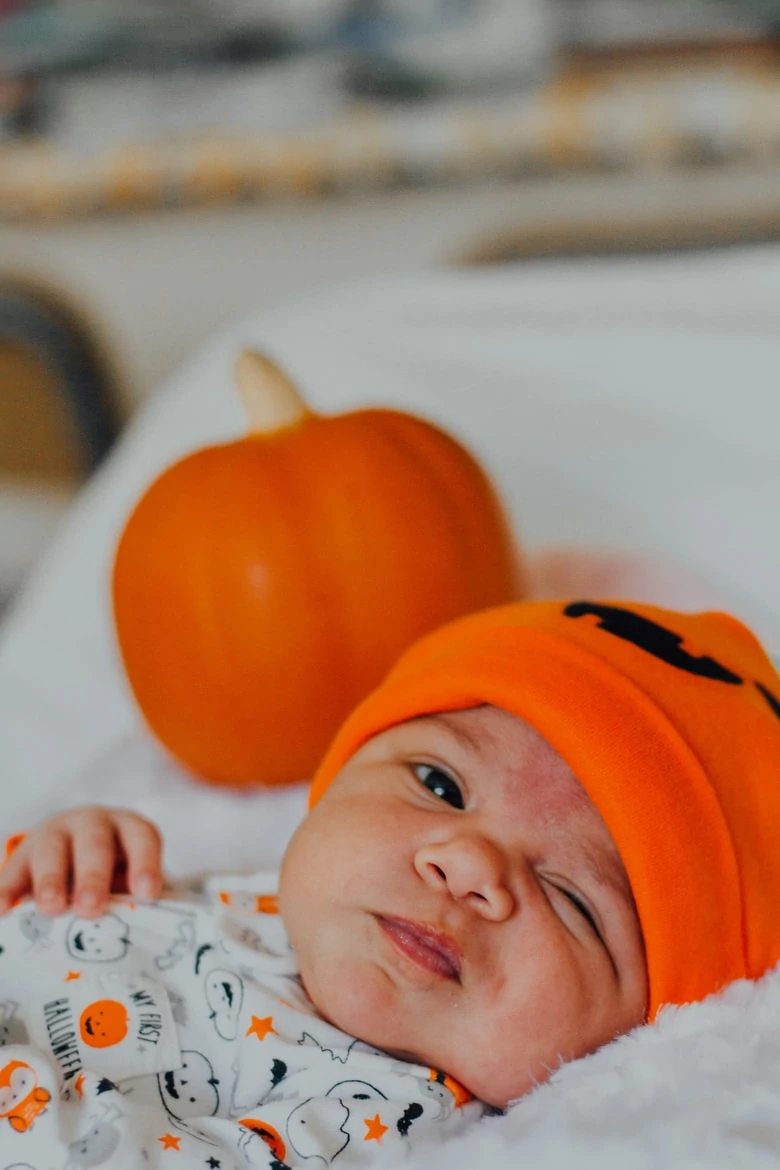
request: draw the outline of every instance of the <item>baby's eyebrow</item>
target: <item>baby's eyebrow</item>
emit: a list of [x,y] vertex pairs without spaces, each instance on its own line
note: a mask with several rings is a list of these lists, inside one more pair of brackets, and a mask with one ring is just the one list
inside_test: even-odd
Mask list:
[[478,735],[471,732],[459,722],[455,721],[450,713],[442,712],[417,717],[416,722],[427,723],[440,728],[460,742],[463,747],[472,752],[480,753],[484,745],[484,736]]

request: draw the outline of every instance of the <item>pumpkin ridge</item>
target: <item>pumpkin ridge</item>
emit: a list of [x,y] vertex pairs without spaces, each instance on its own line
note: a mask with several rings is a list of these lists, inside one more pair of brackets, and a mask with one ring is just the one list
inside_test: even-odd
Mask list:
[[[462,565],[473,598],[479,598],[478,609],[507,601],[507,577],[513,582],[513,601],[523,595],[523,575],[516,542],[506,520],[501,498],[479,461],[460,441],[436,425],[431,425],[427,438],[430,442],[423,455],[439,489],[438,498],[446,498],[450,507],[449,518],[462,551]],[[467,468],[468,476],[453,477],[447,473],[454,458]],[[418,444],[422,437],[419,432],[410,431],[412,441]],[[481,525],[474,523],[474,512],[483,517]],[[475,569],[479,575],[474,581]]]
[[[263,566],[278,578],[281,572],[294,595],[281,600],[279,588],[272,585],[263,624],[273,623],[274,671],[299,673],[300,707],[295,722],[306,721],[311,729],[323,720],[323,709],[307,691],[321,692],[317,677],[333,659],[340,640],[333,621],[322,621],[322,611],[330,613],[330,591],[327,568],[316,546],[318,532],[311,511],[311,493],[306,490],[306,466],[302,474],[298,437],[291,443],[289,431],[284,438],[277,432],[270,437],[272,454],[264,446],[253,449],[253,462],[262,463],[265,482],[269,489],[264,499],[258,502],[263,512],[256,523],[262,531],[267,525],[266,513],[271,506],[283,522],[279,531],[287,530],[289,538],[276,541],[264,551],[271,564]],[[268,643],[261,645],[252,640],[248,653],[240,652],[245,665],[256,679],[258,698],[246,698],[245,721],[247,742],[258,740],[259,692],[269,668],[262,658]],[[279,754],[273,768],[300,772],[288,779],[306,780],[308,768],[298,769],[294,763],[297,751],[293,727],[289,726],[289,741]],[[286,623],[281,629],[279,611],[290,607],[298,616],[294,627]],[[283,702],[272,702],[271,707],[278,707],[278,723],[285,723]],[[275,730],[268,725],[271,712],[263,712],[262,721],[270,734]],[[245,565],[245,555],[235,558],[239,566]],[[244,528],[254,523],[246,513]],[[233,637],[240,637],[241,622]],[[316,601],[312,605],[312,585]],[[290,646],[281,646],[286,639]]]
[[[408,497],[399,505],[395,495],[392,508],[386,504],[381,526],[388,530],[391,520],[402,531],[403,541],[390,542],[408,548],[412,532],[417,553],[434,555],[446,551],[445,559],[450,563],[454,550],[452,537],[458,526],[452,511],[448,490],[432,473],[424,448],[425,440],[432,428],[430,424],[392,410],[371,410],[364,413],[364,423],[370,420],[371,456],[381,464],[395,467],[395,479],[408,484]],[[408,610],[416,615],[413,625],[405,621],[403,625],[410,641],[445,620],[462,612],[460,600],[462,572],[466,567],[459,558],[458,571],[441,581],[441,594],[433,596],[421,611],[421,597]],[[401,574],[404,594],[419,593],[418,581],[425,570],[424,564],[411,564],[408,572]],[[448,612],[442,612],[441,595],[451,597]],[[421,531],[423,524],[428,530],[429,542],[422,546]],[[420,441],[413,443],[409,441],[412,434]],[[397,640],[390,658],[398,651]],[[449,521],[442,525],[443,512]],[[436,617],[432,621],[431,613],[435,611]]]
[[406,426],[403,416],[388,411],[382,412],[386,436],[394,440],[399,451],[403,445],[407,459],[411,456],[415,461],[418,472],[433,488],[431,495],[436,499],[440,513],[445,521],[447,539],[453,543],[457,551],[458,569],[465,569],[469,566],[465,537],[468,524],[464,524],[464,518],[468,520],[468,513],[459,513],[454,504],[450,480],[430,457],[435,444],[436,426],[427,423],[425,432],[419,426]]
[[[364,599],[366,567],[363,553],[377,541],[371,510],[376,508],[376,500],[364,500],[366,482],[374,477],[367,472],[365,425],[367,411],[359,410],[324,421],[339,424],[328,428],[329,442],[317,505],[318,522],[314,529],[327,533],[328,548],[324,544],[317,559],[327,559],[337,548],[341,577],[331,579],[327,606],[328,624],[340,630],[339,657],[341,672],[339,681],[353,697],[343,715],[367,692],[365,673],[365,641],[355,637],[355,614]],[[380,681],[383,669],[369,682],[371,687]],[[343,572],[346,559],[350,562],[348,572]],[[380,623],[383,615],[374,614]]]
[[[468,585],[468,603],[471,609],[507,601],[507,577],[513,582],[513,594],[519,597],[521,590],[518,557],[498,496],[480,465],[466,447],[434,423],[411,419],[418,425],[406,426],[409,416],[393,411],[377,411],[386,423],[387,434],[401,435],[410,454],[413,450],[429,485],[429,494],[440,507],[451,552],[456,554],[461,585]],[[489,528],[476,526],[474,511],[489,523]],[[462,604],[452,614],[457,617],[463,610]],[[459,474],[452,475],[453,464],[458,466]]]
[[[224,603],[225,587],[222,559],[213,534],[230,521],[225,514],[226,499],[230,499],[236,470],[224,461],[236,457],[235,443],[199,452],[197,471],[200,489],[196,516],[188,515],[189,539],[183,551],[187,562],[177,564],[177,572],[184,571],[187,587],[185,620],[196,634],[189,640],[191,659],[189,671],[183,673],[169,653],[156,657],[159,671],[165,662],[176,688],[164,694],[165,732],[159,736],[166,742],[173,737],[177,743],[188,745],[180,756],[189,766],[216,780],[222,779],[222,769],[229,773],[236,740],[242,733],[242,720],[234,702],[235,683],[230,671],[230,657],[224,634]],[[231,747],[217,768],[205,759],[198,745],[215,719],[228,730]],[[200,678],[208,678],[208,700],[202,693]],[[183,481],[176,488],[186,487]]]

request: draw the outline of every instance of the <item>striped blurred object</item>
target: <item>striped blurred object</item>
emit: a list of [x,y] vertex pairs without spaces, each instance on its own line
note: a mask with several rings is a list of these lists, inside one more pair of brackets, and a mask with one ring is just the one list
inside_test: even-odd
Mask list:
[[319,121],[293,129],[248,131],[236,128],[199,135],[176,135],[127,144],[108,142],[95,154],[65,150],[46,140],[0,147],[0,218],[21,220],[150,207],[328,194],[332,191],[543,172],[554,173],[593,168],[653,169],[718,162],[733,163],[780,160],[780,69],[773,45],[752,44],[736,54],[709,53],[700,59],[622,61],[578,59],[538,90],[486,100],[441,100],[416,107],[337,104]]

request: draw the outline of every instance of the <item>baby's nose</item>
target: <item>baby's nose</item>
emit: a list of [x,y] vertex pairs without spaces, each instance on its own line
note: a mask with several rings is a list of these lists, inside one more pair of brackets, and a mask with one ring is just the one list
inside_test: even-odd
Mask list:
[[502,921],[510,916],[514,908],[514,898],[506,879],[506,862],[499,848],[486,838],[475,834],[461,834],[446,841],[422,846],[415,855],[415,868],[422,880],[432,887],[447,891],[454,900],[466,902],[478,914],[491,921]]

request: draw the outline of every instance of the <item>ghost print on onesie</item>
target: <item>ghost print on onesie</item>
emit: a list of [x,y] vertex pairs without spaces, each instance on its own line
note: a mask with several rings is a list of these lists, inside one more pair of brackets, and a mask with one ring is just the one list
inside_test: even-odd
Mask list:
[[305,993],[276,903],[277,874],[210,878],[198,893],[175,894],[149,906],[118,897],[100,919],[86,919],[70,914],[40,921],[26,902],[0,922],[0,1168],[23,1166],[32,1170],[148,1170],[156,1166],[229,1170],[395,1165],[412,1150],[459,1130],[483,1116],[484,1107],[441,1071],[399,1061],[338,1030],[319,1017]]

